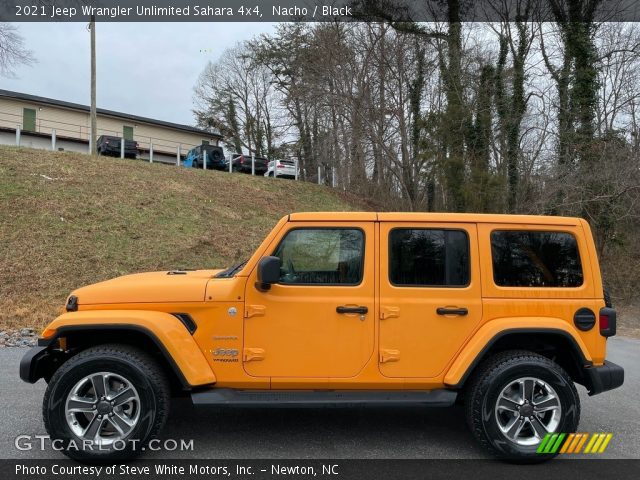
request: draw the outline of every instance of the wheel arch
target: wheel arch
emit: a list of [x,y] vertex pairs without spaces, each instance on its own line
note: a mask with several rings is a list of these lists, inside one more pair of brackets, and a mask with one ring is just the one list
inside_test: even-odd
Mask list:
[[574,382],[581,384],[591,389],[589,376],[585,374],[585,368],[591,367],[593,363],[586,350],[582,341],[564,328],[542,327],[518,327],[501,330],[473,345],[468,345],[458,356],[445,375],[444,382],[449,388],[462,389],[479,365],[487,359],[500,352],[508,350],[526,350],[540,354],[558,363],[570,376]]
[[[148,353],[152,354],[171,377],[172,385],[180,390],[187,390],[196,387],[215,383],[216,378],[203,353],[187,328],[173,315],[162,312],[132,311],[80,311],[63,314],[48,326],[46,330],[54,330],[53,335],[39,340],[39,345],[46,347],[51,354],[47,359],[43,358],[44,365],[41,370],[50,375],[65,361],[75,354],[92,346],[108,343],[119,343],[135,346]],[[55,364],[47,366],[51,361]]]

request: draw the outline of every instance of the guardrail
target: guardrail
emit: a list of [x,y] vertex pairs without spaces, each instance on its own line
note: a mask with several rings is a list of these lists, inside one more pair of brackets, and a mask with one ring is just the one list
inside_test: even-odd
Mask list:
[[[58,150],[58,140],[83,144],[88,144],[86,151],[76,150],[81,153],[90,154],[90,127],[56,120],[38,119],[35,130],[23,130],[22,115],[0,111],[0,129],[15,130],[15,146],[21,146],[22,135],[35,135],[39,137],[50,138],[51,143],[50,150],[54,151]],[[181,166],[183,158],[189,150],[200,145],[189,144],[172,140],[149,136],[134,135],[132,140],[145,146],[141,150],[148,152],[148,163],[154,163],[154,158],[156,154],[168,157],[175,155],[175,164]],[[291,158],[295,166],[295,180],[303,180],[304,176],[309,181],[317,181],[317,184],[336,187],[336,168],[318,166],[316,179],[311,175],[301,176],[297,159]],[[121,132],[98,127],[96,138],[102,135],[115,136],[120,138],[120,158],[125,158],[125,140]],[[223,157],[228,166],[229,172],[233,172],[233,159],[237,155],[231,155]],[[251,154],[251,175],[255,175],[255,156]],[[202,169],[207,170],[206,151],[205,149]],[[274,178],[278,177],[276,168],[274,168]],[[171,163],[166,160],[160,160],[160,163]]]

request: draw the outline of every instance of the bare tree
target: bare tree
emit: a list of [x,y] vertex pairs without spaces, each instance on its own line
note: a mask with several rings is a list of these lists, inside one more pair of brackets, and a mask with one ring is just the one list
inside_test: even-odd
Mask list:
[[34,62],[34,58],[32,52],[26,48],[23,37],[19,34],[16,26],[5,22],[0,22],[0,76],[9,77],[14,76],[14,70],[21,65],[29,65]]

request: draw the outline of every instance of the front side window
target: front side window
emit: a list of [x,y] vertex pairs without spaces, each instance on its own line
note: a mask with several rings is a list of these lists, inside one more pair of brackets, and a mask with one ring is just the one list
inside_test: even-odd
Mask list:
[[564,232],[540,231],[525,231],[505,230],[491,232],[491,243],[494,280],[497,286],[518,287],[577,287],[583,284],[583,274],[576,239],[572,234]]
[[289,231],[276,250],[274,254],[282,260],[280,283],[285,284],[318,285],[356,285],[362,282],[364,262],[364,234],[360,229],[333,228],[302,228]]
[[391,230],[389,237],[389,274],[391,283],[398,286],[451,287],[461,287],[469,284],[470,276],[469,243],[466,232],[459,230],[429,229],[406,229],[402,228]]

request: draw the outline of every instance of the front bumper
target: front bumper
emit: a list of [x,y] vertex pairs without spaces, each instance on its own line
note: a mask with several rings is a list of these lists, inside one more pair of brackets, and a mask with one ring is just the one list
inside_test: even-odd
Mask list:
[[51,367],[52,359],[47,346],[38,346],[30,349],[22,358],[20,362],[19,373],[22,380],[29,383],[34,383],[38,380],[48,375]]
[[620,387],[624,382],[624,369],[620,366],[612,362],[605,361],[602,366],[585,368],[584,371],[589,381],[589,395],[594,395]]

